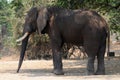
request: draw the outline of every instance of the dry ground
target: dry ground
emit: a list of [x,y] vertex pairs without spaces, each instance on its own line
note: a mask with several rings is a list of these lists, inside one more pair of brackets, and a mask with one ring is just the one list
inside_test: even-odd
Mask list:
[[[9,55],[4,57],[1,57],[0,62],[0,80],[120,80],[120,49],[120,45],[113,45],[112,48],[114,48],[114,49],[110,51],[115,51],[115,55],[119,57],[115,58],[111,58],[110,60],[106,59],[105,60],[106,75],[98,75],[100,76],[94,75],[90,76],[86,75],[86,67],[87,59],[81,60],[63,60],[63,63],[65,75],[59,76],[54,75],[52,72],[53,64],[52,65],[52,60],[37,60],[27,61],[29,60],[24,61],[24,62],[20,71],[20,73],[16,73],[16,71],[18,64],[18,58],[19,58],[18,54],[9,56],[11,55]],[[4,51],[3,54],[5,54],[5,51],[6,51],[6,53],[13,53],[6,50]],[[95,66],[97,66],[96,62],[98,61],[95,61]]]
[[[98,76],[94,75],[90,76],[86,75],[86,67],[87,59],[83,60],[63,60],[64,68],[65,75],[59,76],[57,76],[52,73],[52,69],[53,65],[52,64],[52,60],[41,60],[27,61],[29,60],[24,61],[24,62],[20,71],[20,73],[16,73],[16,70],[18,65],[18,61],[14,61],[0,60],[0,80],[120,80],[120,58],[112,58],[109,60],[105,59],[106,75],[102,75]],[[96,67],[96,62],[95,65]]]

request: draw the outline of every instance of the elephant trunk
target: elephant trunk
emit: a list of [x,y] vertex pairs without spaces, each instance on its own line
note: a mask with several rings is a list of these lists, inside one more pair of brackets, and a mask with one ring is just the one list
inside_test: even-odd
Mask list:
[[29,36],[30,35],[26,36],[27,37],[23,40],[22,41],[21,51],[19,61],[17,72],[18,74],[21,67],[24,57],[26,49],[28,42]]

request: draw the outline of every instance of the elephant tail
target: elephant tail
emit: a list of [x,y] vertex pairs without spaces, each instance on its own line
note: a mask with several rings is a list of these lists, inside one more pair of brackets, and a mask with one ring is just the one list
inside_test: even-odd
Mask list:
[[107,55],[109,58],[110,46],[110,30],[108,26],[107,33],[108,38],[106,39],[108,39],[107,42],[108,42],[107,45],[108,49],[107,50]]

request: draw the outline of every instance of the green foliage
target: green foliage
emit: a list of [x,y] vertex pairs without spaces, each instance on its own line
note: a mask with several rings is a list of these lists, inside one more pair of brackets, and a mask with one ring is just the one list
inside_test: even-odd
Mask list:
[[10,7],[9,9],[10,5],[9,6],[7,0],[1,0],[0,3],[0,24],[7,24],[5,23],[9,20],[8,16],[9,18],[11,14],[11,10]]
[[[7,27],[7,32],[8,38],[6,35],[6,37],[2,39],[2,41],[5,45],[7,42],[10,42],[9,45],[13,44],[12,43],[11,39],[12,37],[12,32],[11,19],[13,17],[12,13],[13,15],[13,10],[10,8],[11,6],[7,0],[0,0],[0,29],[4,26],[2,25],[6,25]],[[0,31],[1,31],[2,30],[0,30]]]

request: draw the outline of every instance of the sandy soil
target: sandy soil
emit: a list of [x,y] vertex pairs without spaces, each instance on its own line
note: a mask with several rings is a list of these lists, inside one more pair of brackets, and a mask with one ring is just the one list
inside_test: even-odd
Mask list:
[[[106,75],[102,75],[98,76],[94,75],[90,76],[86,75],[86,67],[87,59],[83,60],[63,60],[64,70],[65,74],[61,76],[57,76],[52,73],[52,67],[53,69],[52,60],[39,60],[27,61],[29,60],[24,61],[24,62],[20,71],[20,73],[16,73],[16,70],[18,65],[18,61],[14,61],[0,60],[0,80],[49,80],[47,79],[52,80],[64,80],[62,79],[67,80],[120,80],[120,58],[112,58],[109,60],[105,59]],[[95,65],[96,67],[96,62]]]

